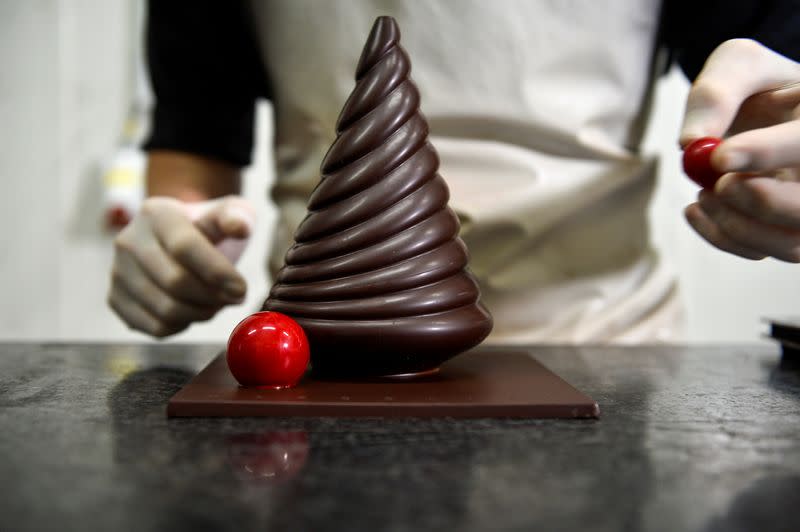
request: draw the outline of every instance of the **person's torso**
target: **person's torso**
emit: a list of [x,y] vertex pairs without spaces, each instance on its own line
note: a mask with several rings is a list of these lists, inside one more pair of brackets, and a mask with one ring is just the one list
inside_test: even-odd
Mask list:
[[495,339],[573,341],[613,339],[653,310],[670,290],[672,280],[661,272],[649,247],[645,212],[654,177],[654,164],[637,154],[653,76],[652,59],[660,6],[659,0],[485,1],[435,2],[366,0],[334,2],[279,1],[253,2],[264,59],[274,93],[277,180],[272,193],[282,214],[274,258],[279,262],[304,211],[305,200],[319,179],[319,163],[335,137],[334,123],[354,84],[355,65],[375,17],[389,14],[397,19],[421,96],[421,110],[430,123],[433,143],[442,158],[440,171],[451,188],[450,204],[462,219],[462,235],[471,252],[471,268],[480,282],[484,300],[496,319]]

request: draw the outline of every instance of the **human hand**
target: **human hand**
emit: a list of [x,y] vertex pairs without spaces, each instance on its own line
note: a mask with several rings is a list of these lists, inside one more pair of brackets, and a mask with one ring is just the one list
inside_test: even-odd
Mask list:
[[236,195],[198,203],[185,203],[169,197],[152,197],[144,201],[138,214],[115,239],[115,248],[108,304],[129,327],[157,337],[164,337],[181,331],[193,322],[209,320],[225,305],[241,303],[246,293],[246,283],[234,266],[255,223],[255,213],[250,203]]
[[723,175],[711,191],[701,190],[698,201],[685,208],[685,216],[695,231],[717,248],[742,257],[757,260],[770,256],[789,262],[800,262],[800,64],[778,54],[752,40],[737,39],[721,44],[710,56],[690,91],[679,143],[684,147],[697,138],[709,136],[725,138],[711,156],[711,165]]

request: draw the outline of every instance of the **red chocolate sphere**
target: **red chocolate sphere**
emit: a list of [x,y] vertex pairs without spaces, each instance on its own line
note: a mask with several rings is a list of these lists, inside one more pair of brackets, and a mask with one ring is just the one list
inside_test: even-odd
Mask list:
[[711,156],[714,150],[722,142],[720,138],[712,137],[702,137],[692,142],[684,148],[683,157],[683,169],[687,176],[702,187],[710,190],[714,188],[716,182],[722,174],[715,170],[711,164]]
[[308,340],[301,326],[291,318],[283,314],[275,312],[258,312],[247,317],[235,327],[228,341],[227,362],[231,373],[242,386],[263,387],[279,389],[295,385],[306,371],[310,357]]

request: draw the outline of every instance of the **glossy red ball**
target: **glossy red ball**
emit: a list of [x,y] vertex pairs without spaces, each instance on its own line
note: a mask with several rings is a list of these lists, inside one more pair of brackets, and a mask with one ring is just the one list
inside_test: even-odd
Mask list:
[[702,187],[710,190],[714,188],[715,184],[722,174],[714,169],[711,164],[711,156],[714,150],[723,141],[715,137],[702,137],[692,142],[685,147],[683,154],[683,169],[687,176]]
[[300,380],[308,367],[310,356],[309,344],[305,333],[299,324],[288,316],[275,312],[259,312],[247,317],[235,327],[228,341],[227,362],[232,374],[242,386],[265,387],[278,389],[293,386]]

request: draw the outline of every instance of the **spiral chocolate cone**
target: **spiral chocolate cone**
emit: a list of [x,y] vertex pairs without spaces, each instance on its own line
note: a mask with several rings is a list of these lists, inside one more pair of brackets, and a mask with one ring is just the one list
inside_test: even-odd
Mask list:
[[300,323],[309,337],[313,369],[316,373],[351,376],[364,375],[373,376],[424,372],[438,367],[442,362],[480,343],[492,329],[492,318],[479,302],[479,286],[466,268],[468,261],[467,248],[458,236],[458,218],[448,206],[449,188],[437,172],[440,159],[428,139],[428,125],[419,110],[420,93],[409,77],[410,59],[399,43],[400,35],[395,20],[389,17],[377,18],[357,66],[355,88],[346,102],[336,125],[337,137],[323,161],[321,180],[308,202],[308,214],[295,233],[295,243],[289,251],[263,309],[285,313]]

